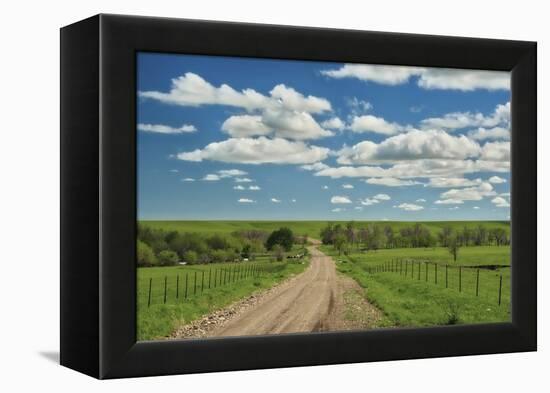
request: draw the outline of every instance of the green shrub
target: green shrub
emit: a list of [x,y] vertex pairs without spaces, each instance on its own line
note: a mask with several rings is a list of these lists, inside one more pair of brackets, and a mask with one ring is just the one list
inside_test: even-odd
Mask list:
[[160,264],[164,266],[168,266],[177,264],[178,260],[178,256],[176,252],[169,250],[162,250],[158,255],[158,260]]
[[137,260],[138,266],[152,266],[157,264],[157,259],[151,247],[142,241],[138,239],[137,246]]

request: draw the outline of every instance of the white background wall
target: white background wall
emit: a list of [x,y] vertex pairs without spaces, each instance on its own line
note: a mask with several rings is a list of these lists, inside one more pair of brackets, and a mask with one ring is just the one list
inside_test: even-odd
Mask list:
[[402,1],[317,1],[280,0],[276,1],[214,0],[179,1],[105,0],[63,2],[18,0],[3,2],[0,6],[1,51],[0,70],[0,265],[0,390],[6,392],[47,390],[85,392],[92,391],[173,392],[290,392],[403,391],[442,392],[485,391],[516,392],[521,389],[543,391],[548,388],[548,366],[550,359],[547,335],[548,313],[542,313],[542,304],[548,304],[548,290],[543,288],[542,280],[547,271],[542,266],[550,253],[543,243],[548,232],[539,224],[539,353],[533,353],[361,364],[109,381],[99,382],[55,364],[58,349],[59,217],[59,27],[100,12],[297,25],[511,39],[536,40],[539,44],[539,223],[549,222],[550,214],[544,199],[549,197],[549,181],[543,175],[549,169],[550,159],[545,152],[550,145],[543,121],[547,119],[542,94],[549,90],[542,66],[550,63],[544,45],[549,42],[548,14],[542,1]]

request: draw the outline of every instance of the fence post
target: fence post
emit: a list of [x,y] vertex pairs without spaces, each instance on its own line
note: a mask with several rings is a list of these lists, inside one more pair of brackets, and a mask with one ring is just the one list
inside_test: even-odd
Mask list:
[[204,270],[202,271],[201,284],[201,293],[203,293],[204,287]]
[[188,295],[188,272],[186,273],[185,286],[185,299],[187,299]]
[[218,287],[217,286],[217,273],[218,269],[216,268],[215,267],[214,283],[214,288]]
[[478,296],[479,292],[479,268],[477,269],[476,282],[476,296]]
[[459,292],[461,292],[462,285],[460,284],[462,284],[461,279],[462,266],[459,266]]
[[150,278],[149,285],[148,302],[148,307],[150,307],[151,301],[151,296],[152,282],[152,278]]
[[448,266],[446,263],[445,268],[445,287],[448,288]]
[[500,274],[499,291],[498,304],[500,307],[501,303],[502,286],[502,274]]
[[167,276],[165,276],[164,285],[164,304],[166,303],[167,293]]
[[407,275],[408,266],[408,262],[406,259],[405,261],[405,278]]
[[209,272],[208,287],[209,290],[211,287],[211,270],[212,270],[210,267]]
[[197,273],[195,270],[194,275],[194,290],[193,294],[195,295],[196,294],[197,280]]
[[177,278],[176,293],[176,299],[179,299],[179,274],[177,274]]

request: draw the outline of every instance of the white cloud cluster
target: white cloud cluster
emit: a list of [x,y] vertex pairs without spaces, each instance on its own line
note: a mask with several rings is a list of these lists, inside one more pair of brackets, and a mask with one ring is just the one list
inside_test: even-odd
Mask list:
[[502,178],[498,176],[493,176],[488,179],[489,182],[495,184],[499,184],[506,183],[506,179]]
[[364,206],[369,206],[374,204],[378,204],[380,202],[378,199],[372,198],[365,198],[359,200],[360,204]]
[[[203,148],[188,152],[181,152],[176,156],[180,159],[190,161],[212,160],[233,163],[259,164],[266,163],[289,164],[309,164],[322,161],[328,154],[328,149],[304,144],[298,142],[332,136],[333,132],[321,126],[312,115],[332,111],[330,101],[320,97],[306,96],[285,84],[277,84],[267,96],[252,89],[236,90],[224,83],[218,87],[213,85],[195,73],[189,72],[172,80],[169,92],[151,91],[139,91],[139,97],[146,99],[150,99],[169,104],[196,107],[206,105],[220,105],[241,108],[248,113],[231,116],[225,120],[221,127],[231,138],[224,141],[211,143]],[[145,131],[171,133],[195,131],[194,127],[186,125],[177,129],[166,126],[142,124],[137,127]],[[328,125],[336,128],[343,126],[335,118]]]
[[372,109],[373,109],[373,105],[369,102],[365,100],[358,99],[357,97],[351,97],[353,98],[347,100],[347,105],[351,108],[351,112],[353,115],[357,115],[368,111]]
[[408,83],[412,77],[418,77],[417,83],[419,87],[426,89],[435,89],[469,91],[478,89],[495,90],[510,90],[510,75],[508,72],[477,70],[467,70],[436,68],[428,68],[404,66],[372,65],[350,64],[346,64],[340,68],[320,71],[324,75],[333,78],[355,78],[364,81],[393,86]]
[[333,204],[349,204],[353,202],[346,196],[333,196],[330,201]]
[[325,164],[320,162],[315,162],[317,163],[301,165],[300,168],[309,171],[318,171],[329,168],[329,166]]
[[349,184],[344,184],[343,183],[342,188],[347,189],[353,189],[354,187],[353,185]]
[[276,198],[271,198],[271,202],[276,203],[281,203],[281,200]]
[[349,124],[349,129],[354,132],[359,133],[364,133],[369,132],[387,135],[392,135],[403,131],[407,129],[407,127],[393,122],[389,122],[382,118],[371,115],[364,115],[360,116],[354,116],[350,125]]
[[401,203],[400,205],[394,206],[402,210],[407,211],[419,211],[424,209],[424,207],[420,205],[409,203]]
[[374,196],[373,198],[378,200],[385,201],[389,200],[392,198],[387,194],[382,194],[382,193]]
[[379,194],[373,196],[373,197],[361,199],[359,200],[360,204],[364,206],[368,206],[380,203],[382,201],[387,201],[391,199],[390,195],[380,193],[382,194]]
[[181,160],[200,162],[204,160],[212,160],[230,163],[263,164],[269,163],[274,164],[309,164],[318,162],[327,158],[329,152],[328,148],[307,145],[299,141],[289,141],[285,139],[279,138],[270,139],[265,137],[257,138],[233,138],[220,142],[214,142],[209,144],[202,149],[198,149],[190,152],[183,152],[178,154],[177,158]]
[[219,175],[215,174],[206,174],[202,179],[202,180],[207,181],[218,181],[222,178]]
[[253,180],[249,178],[243,177],[245,178],[241,177],[237,177],[236,179],[235,177],[235,182],[238,183],[248,183],[253,182]]
[[422,120],[421,124],[423,128],[439,128],[452,130],[476,127],[481,127],[483,131],[473,132],[472,135],[477,135],[477,139],[486,139],[487,133],[492,134],[493,139],[496,133],[502,133],[502,131],[494,130],[490,132],[483,128],[494,128],[498,126],[508,129],[510,124],[510,101],[505,104],[498,104],[492,114],[488,115],[483,115],[482,113],[458,112],[448,113],[441,117],[433,117]]
[[183,124],[182,126],[178,127],[174,127],[166,125],[156,124],[151,124],[139,123],[137,126],[138,131],[154,133],[167,134],[179,134],[196,132],[197,130],[195,126],[187,124]]
[[410,180],[406,180],[390,177],[384,177],[380,178],[369,178],[364,181],[369,184],[380,185],[391,187],[395,187],[410,186],[421,184],[421,183],[414,181]]
[[241,198],[237,201],[240,203],[255,203],[255,201],[251,199],[245,198]]
[[312,96],[306,97],[292,88],[281,84],[275,86],[270,92],[270,96],[264,95],[252,89],[245,89],[239,92],[226,84],[216,87],[195,73],[189,72],[177,78],[172,79],[170,92],[148,91],[141,91],[137,94],[142,98],[153,99],[166,103],[184,106],[221,105],[243,108],[248,111],[283,108],[291,110],[302,111],[310,113],[319,113],[331,110],[330,102],[323,98]]
[[[405,179],[424,178],[441,177],[457,177],[457,175],[480,172],[500,172],[504,173],[509,171],[509,161],[462,160],[422,159],[416,160],[398,162],[389,167],[375,166],[374,165],[329,167],[315,173],[315,176],[324,176],[334,178],[341,178],[345,177],[358,178],[394,178],[402,180]],[[375,184],[378,182],[370,179],[366,183]],[[392,180],[383,180],[380,182],[395,182]],[[399,184],[402,185],[412,185],[421,183]]]
[[477,201],[481,200],[485,197],[491,196],[495,196],[496,194],[492,185],[488,182],[483,182],[478,185],[474,187],[459,188],[455,189],[451,189],[447,191],[440,194],[441,199],[434,202],[437,204],[462,204],[466,201]]
[[465,178],[452,178],[440,177],[438,178],[430,178],[428,183],[424,186],[435,188],[446,188],[461,187],[465,187],[476,186],[482,183],[481,177],[473,180]]
[[243,176],[249,174],[246,172],[241,170],[235,169],[231,169],[227,170],[220,170],[217,172],[220,176],[222,178],[226,178],[238,176]]
[[329,119],[322,122],[321,126],[328,129],[343,130],[346,126],[345,122],[343,121],[338,117],[334,117]]
[[508,128],[498,127],[494,127],[488,129],[481,127],[476,130],[471,131],[468,133],[468,137],[475,140],[510,140],[510,131]]
[[501,207],[506,208],[510,207],[510,201],[500,196],[498,196],[494,198],[490,201],[497,207]]
[[242,138],[256,136],[271,136],[296,140],[302,140],[317,139],[334,135],[333,133],[321,127],[310,113],[294,111],[269,109],[264,111],[261,115],[237,115],[229,117],[222,125],[222,130],[233,137]]
[[390,137],[377,144],[371,141],[363,141],[351,147],[345,147],[338,152],[337,163],[342,164],[365,164],[382,162],[386,161],[391,162],[407,160],[430,159],[446,159],[461,160],[478,156],[482,150],[479,144],[462,135],[454,136],[440,130],[431,130],[425,131],[416,130]]

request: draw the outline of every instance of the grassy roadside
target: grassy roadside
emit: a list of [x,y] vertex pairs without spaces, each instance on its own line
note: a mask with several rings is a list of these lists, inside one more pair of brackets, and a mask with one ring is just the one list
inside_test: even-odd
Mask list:
[[[479,269],[479,293],[476,297],[477,267],[462,268],[461,277],[461,292],[459,292],[459,272],[445,249],[440,248],[430,249],[405,249],[383,250],[365,253],[355,252],[340,256],[332,247],[322,246],[321,250],[335,259],[338,271],[353,278],[364,288],[367,299],[384,312],[394,326],[421,326],[509,321],[511,316],[510,311],[510,268],[504,267],[493,269]],[[494,265],[509,264],[509,247],[466,247],[461,250],[461,257],[457,263],[465,266]],[[409,264],[408,275],[397,272],[382,272],[371,274],[366,271],[369,267],[377,266],[396,258],[405,258],[431,262],[428,266],[428,281],[426,281],[426,264],[417,263],[412,275]],[[502,296],[502,304],[498,306],[498,290],[501,273],[503,277]],[[447,289],[445,279],[445,264],[451,265],[448,270]],[[438,280],[436,285],[434,263],[438,264]],[[420,266],[420,279],[417,273]]]
[[[304,271],[309,264],[309,260],[306,256],[302,261],[269,262],[268,258],[259,258],[254,262],[234,264],[220,264],[143,268],[138,268],[137,281],[138,300],[137,309],[137,340],[141,341],[166,338],[178,325],[191,322],[213,311],[224,307],[259,290],[269,288],[290,277]],[[214,287],[214,276],[218,278],[217,284],[224,281],[220,279],[222,270],[235,272],[237,278],[234,282],[230,282],[228,277],[225,285],[218,284]],[[256,266],[261,274],[245,276],[246,266]],[[151,304],[148,308],[148,300],[150,279],[152,279]],[[167,301],[164,305],[164,280],[166,276],[167,286],[166,295]],[[185,277],[187,277],[188,292],[185,300]],[[175,287],[179,275],[179,292]],[[195,273],[197,277],[197,284],[195,288]],[[203,273],[205,278],[203,287]]]

